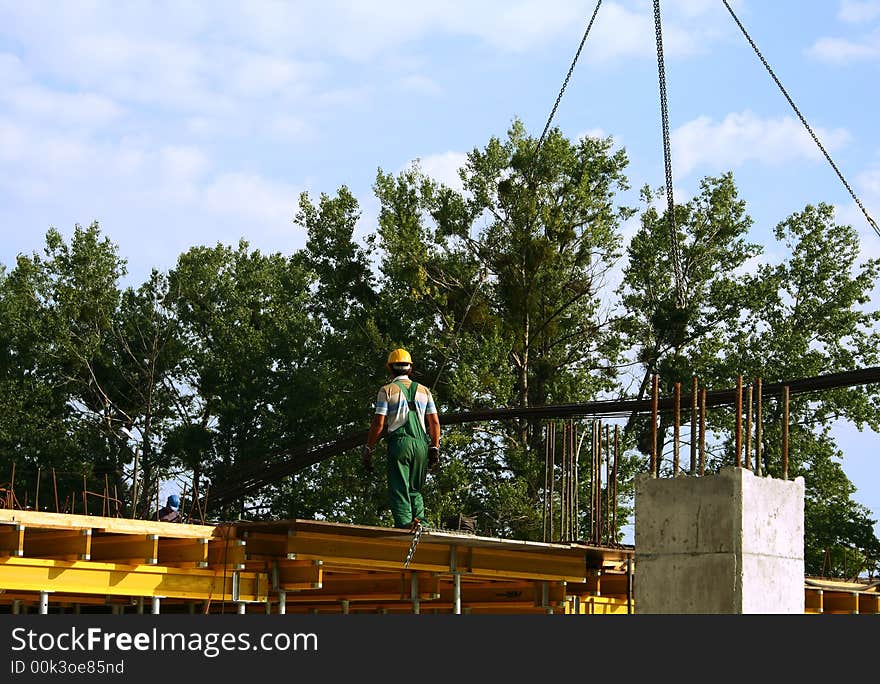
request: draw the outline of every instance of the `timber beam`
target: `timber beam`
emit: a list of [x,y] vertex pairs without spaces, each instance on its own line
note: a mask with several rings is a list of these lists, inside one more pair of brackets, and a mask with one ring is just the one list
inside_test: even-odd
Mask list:
[[221,601],[265,601],[269,587],[269,580],[266,573],[248,572],[230,572],[227,576],[210,570],[184,569],[152,565],[127,565],[86,561],[66,561],[31,558],[10,558],[0,559],[0,586],[10,591],[49,591],[60,593],[112,596],[142,596],[190,599],[209,599]]

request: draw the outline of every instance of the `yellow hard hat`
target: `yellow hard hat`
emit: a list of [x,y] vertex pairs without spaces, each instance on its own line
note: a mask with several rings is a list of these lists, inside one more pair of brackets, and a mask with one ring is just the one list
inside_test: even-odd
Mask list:
[[392,365],[399,364],[412,364],[411,356],[407,350],[399,348],[390,353],[386,364],[390,369]]

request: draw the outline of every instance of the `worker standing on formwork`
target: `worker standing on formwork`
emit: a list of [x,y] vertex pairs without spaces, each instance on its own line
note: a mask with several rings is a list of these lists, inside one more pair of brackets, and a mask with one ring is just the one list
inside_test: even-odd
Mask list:
[[414,531],[425,521],[425,508],[422,493],[428,470],[439,466],[440,423],[430,389],[411,380],[412,358],[406,349],[396,349],[390,353],[386,365],[392,376],[391,382],[380,388],[375,404],[375,412],[362,453],[362,463],[367,470],[372,470],[372,455],[375,445],[387,424],[388,453],[387,458],[387,482],[390,506],[396,526]]

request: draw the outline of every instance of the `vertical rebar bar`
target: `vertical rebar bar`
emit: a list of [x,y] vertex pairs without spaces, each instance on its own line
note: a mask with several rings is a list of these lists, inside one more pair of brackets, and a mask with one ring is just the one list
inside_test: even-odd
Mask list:
[[596,465],[600,451],[599,439],[600,439],[599,421],[594,419],[592,429],[592,446],[590,467],[591,471],[590,480],[591,484],[590,497],[590,517],[591,521],[590,534],[590,543],[595,543],[596,537],[596,531],[598,522],[597,518],[596,503],[597,480]]
[[15,470],[15,463],[13,460],[11,467],[11,473],[10,484],[7,499],[7,508],[11,509],[14,508],[14,499],[15,497],[14,492]]
[[697,421],[698,399],[698,378],[694,375],[692,379],[691,404],[690,442],[690,467],[689,474],[692,476],[696,474],[697,462]]
[[54,496],[56,511],[56,513],[60,513],[58,494],[56,472],[54,466],[52,469],[53,486],[54,490]]
[[613,491],[612,500],[613,504],[612,527],[613,540],[616,544],[617,538],[617,493],[619,453],[619,426],[615,424],[614,433],[614,461],[612,479],[612,485]]
[[701,391],[700,403],[699,454],[699,472],[700,476],[705,475],[706,457],[705,451],[706,441],[706,411],[707,391],[705,387]]
[[680,463],[680,413],[681,383],[679,382],[674,383],[673,400],[673,420],[674,424],[673,441],[673,477],[677,477],[679,473]]
[[735,423],[735,466],[738,468],[742,466],[742,404],[743,376],[739,375],[737,381],[735,414],[736,412]]
[[611,504],[611,448],[612,444],[610,434],[610,425],[606,424],[605,429],[606,450],[605,451],[605,468],[606,478],[604,519],[604,532],[603,539],[606,544],[609,544],[610,534]]
[[545,426],[545,451],[544,474],[544,486],[543,490],[544,500],[542,508],[542,533],[544,542],[548,542],[547,508],[549,500],[548,496],[549,480],[548,476],[549,462],[549,420]]
[[602,430],[602,422],[600,419],[599,424],[598,436],[599,452],[596,461],[596,491],[595,495],[596,503],[596,513],[597,519],[596,536],[595,540],[597,544],[601,543],[601,534],[603,523],[603,518],[601,505],[602,495],[602,474],[601,467],[603,455]]
[[578,537],[578,518],[577,514],[578,500],[578,455],[577,426],[573,418],[570,425],[571,453],[571,498],[570,496],[571,508],[570,514],[571,538],[575,541]]
[[751,435],[753,415],[752,416],[753,406],[753,388],[750,384],[747,390],[746,428],[744,466],[747,470],[751,469],[751,457],[752,435]]
[[762,380],[759,376],[756,380],[757,395],[756,400],[756,442],[755,465],[755,473],[759,476],[763,474],[762,451],[762,440],[763,436],[762,423]]
[[549,428],[550,452],[550,484],[549,507],[549,517],[548,521],[549,527],[549,540],[553,541],[554,520],[553,517],[553,499],[555,491],[555,423],[551,420],[548,427]]
[[651,445],[650,443],[651,453],[650,468],[652,477],[657,477],[659,473],[659,460],[657,450],[657,432],[659,381],[658,375],[654,373],[652,381],[652,413],[651,436]]
[[39,512],[39,497],[40,487],[41,473],[41,469],[42,468],[38,467],[37,472],[37,477],[36,488],[34,509]]
[[562,420],[562,427],[563,429],[560,462],[560,541],[565,540],[567,535],[566,514],[567,482],[566,476],[567,466],[567,428],[566,421]]
[[86,477],[87,476],[83,475],[83,510],[85,515],[88,515],[87,498],[87,482]]
[[575,445],[573,468],[574,472],[574,506],[573,510],[574,532],[574,540],[580,539],[579,514],[579,458],[581,443],[578,436],[576,424],[573,421],[573,445]]
[[788,479],[789,420],[789,385],[783,386],[783,414],[782,437],[782,476],[784,480]]

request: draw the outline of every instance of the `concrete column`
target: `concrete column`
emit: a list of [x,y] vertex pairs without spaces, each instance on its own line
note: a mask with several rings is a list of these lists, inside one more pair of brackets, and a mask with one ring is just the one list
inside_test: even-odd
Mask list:
[[634,612],[638,614],[803,614],[805,609],[804,564],[804,479],[786,480],[755,476],[752,471],[729,466],[715,475],[700,477],[654,478],[647,474],[637,476],[635,496],[635,545]]

